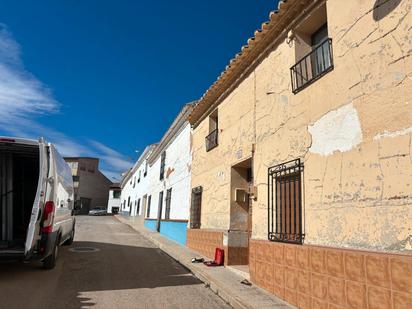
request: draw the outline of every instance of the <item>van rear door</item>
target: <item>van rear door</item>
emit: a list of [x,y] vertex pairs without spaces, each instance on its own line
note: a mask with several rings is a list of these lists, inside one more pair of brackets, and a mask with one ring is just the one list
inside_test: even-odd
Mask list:
[[39,145],[39,176],[37,190],[32,209],[29,226],[27,232],[25,247],[25,255],[29,254],[33,249],[35,244],[40,237],[40,232],[39,234],[40,226],[39,213],[43,205],[46,191],[48,170],[49,166],[48,161],[48,152],[46,147],[44,141],[40,140]]

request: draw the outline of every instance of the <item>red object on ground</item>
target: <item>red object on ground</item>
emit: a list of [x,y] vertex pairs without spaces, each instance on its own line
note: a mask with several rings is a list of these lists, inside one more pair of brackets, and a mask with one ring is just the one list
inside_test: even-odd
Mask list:
[[222,266],[224,263],[224,250],[219,248],[216,248],[215,251],[215,262],[218,266]]
[[215,257],[214,261],[206,261],[203,263],[207,266],[223,266],[224,264],[224,250],[219,248],[216,248],[215,251]]

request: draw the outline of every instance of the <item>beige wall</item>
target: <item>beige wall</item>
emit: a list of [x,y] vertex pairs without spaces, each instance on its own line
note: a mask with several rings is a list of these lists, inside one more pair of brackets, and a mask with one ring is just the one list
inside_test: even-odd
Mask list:
[[328,0],[327,4],[329,37],[333,39],[334,70],[294,96],[291,91],[290,68],[295,62],[295,43],[287,44],[284,39],[219,106],[219,146],[206,154],[204,137],[208,134],[209,119],[203,120],[193,133],[193,146],[192,187],[203,186],[201,228],[229,230],[230,220],[230,184],[231,166],[252,156],[252,144],[257,144],[254,159],[254,180],[258,190],[258,198],[253,203],[253,239],[267,239],[267,167],[300,157],[304,162],[305,243],[321,245],[391,251],[397,252],[412,249],[412,27],[411,0],[404,0],[385,17],[376,22],[373,17],[380,13],[372,10],[375,0]]

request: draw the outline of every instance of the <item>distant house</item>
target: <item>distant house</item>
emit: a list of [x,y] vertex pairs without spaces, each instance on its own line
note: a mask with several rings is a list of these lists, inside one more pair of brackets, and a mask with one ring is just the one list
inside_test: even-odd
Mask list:
[[117,213],[120,211],[121,201],[121,188],[119,183],[113,183],[110,187],[109,192],[109,196],[107,210],[108,213]]
[[71,168],[74,186],[74,198],[75,204],[78,208],[78,214],[88,214],[89,210],[99,206],[107,209],[109,189],[112,183],[108,178],[99,171],[99,158],[83,157],[66,157],[65,160]]
[[154,150],[157,144],[153,144],[148,146],[147,146],[135,164],[124,176],[120,184],[121,188],[121,206],[120,211],[124,214],[136,217],[141,220],[142,224],[144,219],[145,209],[150,202],[148,189],[149,187],[149,177],[150,173],[149,169],[148,158]]

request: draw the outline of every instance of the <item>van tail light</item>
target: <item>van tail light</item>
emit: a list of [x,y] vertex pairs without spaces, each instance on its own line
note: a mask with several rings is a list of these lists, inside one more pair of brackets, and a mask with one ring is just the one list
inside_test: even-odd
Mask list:
[[6,138],[0,138],[0,142],[15,142],[15,140],[14,139]]
[[47,201],[45,204],[43,215],[43,226],[42,231],[45,233],[51,233],[53,225],[52,226],[54,209],[55,208],[54,203],[53,201]]

